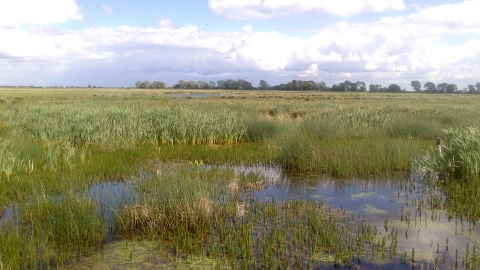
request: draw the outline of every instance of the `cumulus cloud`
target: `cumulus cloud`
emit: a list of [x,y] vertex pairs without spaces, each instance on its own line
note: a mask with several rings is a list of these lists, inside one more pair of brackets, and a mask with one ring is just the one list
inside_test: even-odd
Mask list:
[[284,16],[308,12],[309,13],[328,13],[340,16],[350,16],[366,12],[376,12],[388,10],[400,10],[405,8],[404,0],[247,0],[243,1],[231,0],[209,0],[209,7],[216,13],[230,18],[239,19],[262,18],[269,18],[279,16]]
[[470,27],[475,26],[480,26],[480,16],[478,16],[478,12],[480,9],[480,0],[470,0],[460,3],[456,4],[452,4],[437,6],[424,9],[417,13],[410,16],[410,18],[416,21],[423,22],[433,22],[443,24],[448,24],[452,26],[466,26]]
[[113,13],[113,8],[109,6],[104,5],[103,7],[102,5],[102,7],[104,11],[105,12],[111,14],[109,13]]
[[0,0],[0,27],[15,27],[19,25],[30,24],[37,24],[41,25],[61,23],[72,19],[77,20],[82,18],[78,7],[75,0],[14,0],[16,1],[8,0]]
[[[15,28],[0,28],[0,40],[9,40],[0,44],[0,79],[10,78],[12,74],[42,74],[48,72],[64,76],[101,74],[105,77],[116,76],[117,80],[127,78],[132,81],[143,79],[140,75],[158,76],[168,74],[167,78],[157,77],[172,84],[181,78],[186,79],[190,76],[203,76],[218,79],[228,75],[236,79],[257,78],[258,74],[268,74],[275,77],[286,76],[280,81],[284,82],[295,76],[317,81],[326,80],[328,85],[346,79],[385,84],[396,82],[407,88],[410,80],[425,80],[468,84],[478,79],[480,52],[480,28],[473,22],[443,20],[425,15],[430,13],[422,11],[407,16],[387,17],[368,23],[339,22],[315,30],[309,38],[299,38],[276,32],[261,32],[249,25],[235,31],[203,32],[193,26],[178,27],[169,19],[161,20],[156,27],[134,27],[126,26],[93,28],[80,31],[63,31],[47,26],[36,26],[25,29]],[[448,5],[450,9],[462,11],[475,1],[467,1],[456,5]],[[448,43],[448,36],[461,36],[464,42]],[[442,10],[444,6],[438,6],[436,10]],[[458,13],[451,16],[458,19]]]
[[156,26],[159,28],[165,28],[178,29],[179,27],[174,24],[171,20],[172,19],[163,19],[159,21]]

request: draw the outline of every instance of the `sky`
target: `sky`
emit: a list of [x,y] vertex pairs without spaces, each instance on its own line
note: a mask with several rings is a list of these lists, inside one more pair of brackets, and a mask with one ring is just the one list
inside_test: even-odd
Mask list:
[[165,81],[170,87],[180,80],[211,81],[230,79],[250,81],[256,87],[261,79],[273,86],[295,80],[325,81],[328,86],[347,80],[387,86],[393,82],[411,91],[410,81],[457,84],[459,90],[480,81],[480,0],[287,0],[143,0],[129,1],[95,0],[0,0],[0,85],[75,86],[132,87],[136,81]]

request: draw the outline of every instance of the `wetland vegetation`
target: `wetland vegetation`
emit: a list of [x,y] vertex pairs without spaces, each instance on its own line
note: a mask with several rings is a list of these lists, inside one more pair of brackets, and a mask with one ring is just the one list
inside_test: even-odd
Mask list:
[[[477,225],[480,214],[478,174],[480,169],[480,97],[469,95],[430,94],[234,91],[84,89],[80,90],[46,89],[0,89],[0,261],[0,269],[99,268],[198,268],[238,269],[386,267],[428,269],[443,268],[474,269],[480,266],[479,251],[480,230]],[[435,145],[437,138],[442,138],[441,153]]]

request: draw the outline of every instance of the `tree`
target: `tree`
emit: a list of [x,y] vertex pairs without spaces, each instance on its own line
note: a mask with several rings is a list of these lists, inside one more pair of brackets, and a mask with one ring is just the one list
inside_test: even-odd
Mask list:
[[144,83],[145,87],[144,88],[148,89],[152,87],[152,83],[149,81],[145,81]]
[[440,83],[442,84],[438,84],[437,87],[436,86],[438,92],[442,93],[447,92],[448,84],[449,83]]
[[184,80],[179,80],[178,83],[180,86],[180,88],[185,89],[189,88],[188,87],[188,82]]
[[476,93],[476,90],[474,85],[468,85],[468,93]]
[[479,92],[480,94],[480,84],[478,81],[475,86],[477,90],[477,92]]
[[358,88],[357,89],[358,91],[365,92],[366,90],[366,86],[365,82],[361,81],[357,81],[356,83]]
[[457,85],[455,84],[448,84],[446,91],[449,93],[453,93],[458,90]]
[[425,88],[425,91],[430,92],[434,92],[435,90],[436,85],[432,82],[429,82],[425,83],[423,87]]
[[374,92],[379,92],[383,91],[382,85],[380,84],[370,84],[369,87],[369,91]]
[[203,89],[204,87],[204,85],[208,84],[207,82],[200,80],[196,82],[197,86],[199,89]]
[[349,87],[349,91],[356,92],[358,91],[358,84],[355,82],[350,82]]
[[197,89],[199,88],[197,84],[198,83],[192,80],[190,80],[189,82],[188,80],[187,88],[190,89]]
[[421,92],[421,84],[420,82],[416,80],[417,81],[411,81],[411,84],[410,84],[415,91],[416,92]]
[[348,80],[346,80],[343,84],[343,91],[350,91],[350,86],[351,82]]
[[271,88],[270,87],[266,81],[262,80],[260,80],[259,85],[259,89],[263,89],[264,90]]
[[317,84],[313,81],[309,80],[311,81],[306,81],[302,82],[301,86],[301,90],[317,90]]
[[332,85],[332,91],[339,92],[346,91],[345,88],[345,83],[339,83],[338,85],[336,84]]
[[215,89],[216,83],[215,81],[210,81],[209,83],[210,89]]
[[402,90],[400,86],[396,84],[390,84],[388,88],[387,89],[388,92],[402,92]]
[[286,84],[286,89],[289,90],[297,90],[298,87],[296,82],[295,80]]
[[328,88],[325,82],[323,81],[319,82],[317,82],[316,85],[317,85],[317,89],[320,91],[327,91],[328,89]]
[[225,89],[227,89],[238,90],[240,86],[239,85],[238,81],[231,79],[227,79],[225,82]]
[[143,82],[141,81],[137,81],[135,84],[136,88],[140,88],[138,89],[142,88],[145,88],[145,86]]
[[159,81],[153,81],[152,86],[151,84],[151,88],[158,89],[162,89],[167,88],[167,84],[165,82]]
[[253,85],[249,82],[245,80],[241,79],[238,80],[239,89],[248,90],[249,90],[253,89]]
[[225,81],[223,80],[218,80],[217,83],[217,88],[220,89],[225,89]]
[[377,92],[378,91],[378,87],[374,84],[370,84],[369,87],[369,91],[372,92]]

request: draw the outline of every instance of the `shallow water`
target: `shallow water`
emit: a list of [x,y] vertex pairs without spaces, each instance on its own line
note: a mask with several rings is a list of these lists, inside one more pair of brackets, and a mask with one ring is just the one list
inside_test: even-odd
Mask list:
[[[246,192],[251,199],[262,201],[275,201],[279,203],[286,200],[305,199],[324,202],[327,206],[337,209],[344,209],[347,213],[372,224],[378,228],[381,236],[388,236],[394,229],[398,234],[398,253],[390,259],[382,259],[379,255],[373,260],[358,263],[359,269],[429,269],[438,256],[439,260],[438,269],[465,269],[461,259],[456,267],[454,263],[457,249],[460,259],[465,256],[466,246],[470,245],[471,252],[474,244],[480,245],[480,227],[457,217],[449,217],[445,210],[430,208],[427,201],[434,193],[445,198],[440,191],[432,193],[431,187],[424,185],[420,175],[414,174],[409,176],[401,175],[386,177],[379,177],[344,179],[336,179],[322,175],[311,175],[285,171],[277,167],[260,166],[242,166],[232,167],[237,174],[253,172],[269,180],[269,185],[264,189]],[[87,190],[87,194],[98,203],[105,214],[110,228],[107,236],[106,243],[100,252],[81,258],[71,266],[75,268],[87,265],[94,269],[98,266],[107,267],[108,262],[130,261],[133,251],[121,253],[118,249],[129,245],[132,241],[113,241],[114,211],[121,208],[127,203],[134,202],[134,195],[129,181],[111,181],[93,185]],[[131,260],[129,268],[134,269],[148,264],[148,268],[174,268],[193,267],[189,263],[185,265],[176,258],[174,263],[168,263],[168,256],[152,251],[158,248],[154,241],[143,244],[141,249],[135,251],[144,255],[136,256],[135,264]],[[12,206],[7,208],[0,220],[0,225],[14,216],[15,208]],[[405,252],[408,256],[406,265],[401,265],[401,256]],[[208,267],[213,266],[209,258],[191,258],[208,262]],[[410,263],[412,249],[415,249],[415,263]],[[112,256],[121,256],[112,261]],[[202,165],[209,169],[208,165]]]
[[[281,177],[272,179],[272,183],[264,190],[255,192],[255,198],[262,200],[277,200],[304,199],[321,200],[327,205],[333,208],[342,208],[358,217],[364,217],[366,221],[380,229],[380,234],[386,236],[393,230],[398,231],[398,247],[401,254],[406,252],[409,256],[414,248],[416,261],[425,262],[424,268],[430,259],[431,263],[436,257],[440,258],[439,269],[450,268],[458,249],[459,257],[465,256],[466,246],[471,243],[479,245],[480,235],[480,228],[472,223],[468,223],[460,218],[451,217],[443,210],[437,210],[433,212],[426,205],[426,201],[430,193],[426,191],[430,188],[422,184],[419,175],[403,176],[395,176],[383,178],[357,178],[345,180],[334,179],[330,177],[283,173]],[[389,267],[400,267],[400,256],[396,256]],[[407,263],[407,267],[420,267],[420,265]],[[462,269],[461,260],[458,269]],[[470,245],[471,252],[474,245]],[[445,256],[445,263],[442,262]]]

